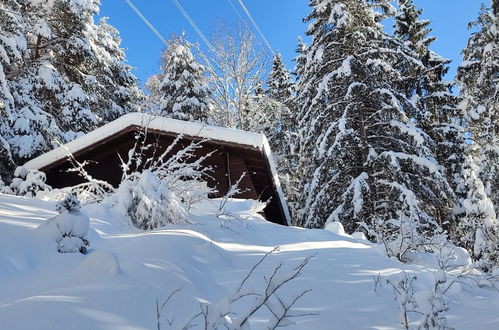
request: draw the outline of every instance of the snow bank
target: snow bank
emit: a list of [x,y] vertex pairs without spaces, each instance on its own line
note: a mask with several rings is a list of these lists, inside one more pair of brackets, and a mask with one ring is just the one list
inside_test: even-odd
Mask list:
[[116,255],[110,252],[104,251],[94,251],[87,255],[79,267],[77,272],[86,275],[84,276],[105,277],[110,277],[119,275],[122,272]]
[[[436,280],[444,277],[431,267],[404,264],[378,254],[374,246],[347,236],[339,236],[327,230],[288,227],[271,224],[250,210],[255,205],[248,201],[230,200],[228,207],[236,217],[224,222],[245,223],[245,226],[225,226],[215,215],[218,200],[213,200],[197,209],[189,225],[176,225],[149,231],[139,230],[127,225],[127,221],[117,212],[101,205],[85,206],[82,211],[89,216],[92,249],[87,255],[54,253],[51,249],[40,249],[39,240],[46,240],[38,233],[42,228],[54,230],[66,215],[54,217],[54,204],[37,199],[0,195],[0,317],[2,329],[35,329],[66,330],[68,326],[80,329],[157,329],[156,301],[162,304],[173,291],[180,289],[162,311],[160,321],[163,329],[169,329],[167,321],[175,320],[173,328],[181,328],[191,317],[200,312],[200,303],[224,310],[225,298],[236,292],[244,276],[261,260],[263,255],[279,244],[279,249],[267,257],[244,287],[246,293],[261,293],[274,270],[292,271],[305,257],[313,256],[298,278],[282,287],[279,297],[288,303],[304,290],[310,290],[293,307],[297,313],[308,313],[302,318],[293,318],[286,329],[400,329],[399,305],[392,287],[386,284],[388,280],[396,283],[404,272],[418,278],[413,282],[414,296],[423,313],[428,311],[428,300]],[[446,294],[449,310],[444,313],[449,326],[458,330],[473,329],[494,330],[499,328],[497,280],[490,278],[486,286],[471,280],[453,284]],[[264,311],[251,317],[252,330],[266,329],[273,316]],[[250,297],[233,308],[235,318],[253,305],[258,297]],[[72,220],[59,226],[85,234],[84,220]],[[421,320],[420,313],[408,313],[411,328],[417,328]],[[455,278],[455,274],[447,273],[447,284]],[[341,227],[334,224],[333,232],[340,233]],[[205,324],[196,321],[198,330]]]
[[333,233],[343,236],[349,236],[345,231],[343,225],[339,222],[329,222],[324,229]]

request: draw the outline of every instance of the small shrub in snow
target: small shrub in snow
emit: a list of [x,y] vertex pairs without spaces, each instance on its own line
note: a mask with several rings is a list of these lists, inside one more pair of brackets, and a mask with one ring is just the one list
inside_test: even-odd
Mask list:
[[[83,201],[85,203],[93,203],[100,202],[116,190],[112,185],[105,181],[96,179],[91,176],[85,169],[89,162],[85,161],[84,162],[80,162],[66,149],[68,158],[71,162],[72,168],[68,169],[68,172],[73,172],[78,174],[84,181],[84,182],[72,187],[71,191],[76,194],[79,200]],[[66,146],[61,145],[62,149]]]
[[417,312],[417,308],[418,306],[414,296],[413,288],[413,284],[417,277],[415,276],[407,276],[407,272],[402,272],[399,278],[396,282],[390,281],[392,280],[387,280],[387,284],[391,285],[394,291],[395,295],[395,300],[399,303],[400,317],[400,321],[402,325],[405,329],[409,329],[409,319],[408,314],[410,313]]
[[218,209],[217,213],[217,217],[226,216],[233,216],[231,213],[226,210],[226,205],[229,200],[235,196],[244,192],[246,191],[244,190],[239,187],[240,183],[246,174],[247,173],[243,173],[240,177],[235,183],[230,186],[227,192],[220,200],[219,208]]
[[72,193],[68,194],[65,198],[56,205],[56,210],[60,213],[77,213],[79,212],[81,207],[80,202],[77,196],[73,191]]
[[[239,284],[236,290],[223,298],[216,304],[206,301],[200,302],[200,312],[192,316],[180,329],[189,329],[196,326],[196,321],[201,321],[204,330],[212,330],[225,329],[232,330],[251,329],[250,322],[256,313],[268,312],[266,328],[271,330],[296,324],[293,319],[301,317],[319,315],[315,312],[295,310],[295,306],[300,299],[312,289],[304,290],[290,296],[284,295],[283,287],[300,276],[302,271],[315,254],[306,258],[294,267],[289,268],[280,263],[272,267],[270,272],[265,276],[263,285],[256,288],[251,287],[249,283],[255,280],[255,274],[269,256],[280,248],[277,246],[262,257],[249,271]],[[182,288],[172,291],[162,304],[156,300],[156,315],[157,329],[161,330],[161,323],[163,312],[174,297]],[[174,314],[171,310],[166,318],[169,328],[173,328],[175,321]],[[235,307],[240,302],[244,304]]]
[[15,169],[14,176],[10,185],[9,189],[12,194],[24,196],[32,197],[36,196],[37,192],[47,190],[51,190],[51,187],[45,183],[46,179],[45,173],[41,172],[37,170],[30,169],[20,166]]
[[74,194],[71,194],[57,205],[57,210],[62,213],[54,217],[41,224],[37,229],[40,232],[54,239],[57,243],[58,252],[63,253],[75,253],[79,252],[85,254],[89,245],[87,237],[89,226],[89,218],[84,214],[80,212],[79,202]]
[[[268,316],[267,329],[275,329],[295,324],[293,319],[301,317],[318,315],[317,313],[309,311],[299,311],[295,309],[295,305],[306,294],[312,290],[310,289],[301,291],[287,298],[283,298],[282,293],[283,286],[299,277],[307,264],[315,255],[307,257],[300,263],[289,270],[285,270],[286,267],[281,263],[273,267],[270,273],[264,277],[265,282],[261,288],[248,288],[248,282],[252,280],[258,267],[263,263],[268,256],[278,250],[278,246],[265,255],[253,266],[240,283],[237,290],[223,298],[218,304],[212,304],[208,302],[204,302],[200,304],[200,312],[192,317],[183,329],[187,329],[191,327],[196,319],[201,318],[206,330],[227,329],[233,330],[240,329],[251,329],[250,324],[250,319],[258,312],[269,312]],[[234,312],[233,305],[243,299],[247,299],[248,303],[242,312]]]
[[152,229],[169,224],[179,224],[187,222],[187,214],[186,207],[179,196],[175,192],[171,190],[168,184],[163,181],[155,174],[150,170],[146,170],[141,173],[135,173],[122,182],[112,199],[119,208],[130,217],[131,222],[138,228],[146,230]]
[[419,329],[423,330],[449,330],[454,329],[447,325],[446,317],[443,314],[449,310],[446,299],[444,295],[449,286],[445,287],[447,280],[445,271],[443,269],[439,269],[435,275],[435,280],[433,288],[431,294],[429,298],[430,310],[428,313],[424,314],[422,320],[420,324]]
[[[162,152],[156,150],[154,145],[145,144],[146,134],[142,132],[137,136],[137,141],[134,147],[129,151],[127,163],[122,162],[123,175],[121,184],[114,194],[108,198],[106,202],[116,208],[129,217],[133,225],[144,230],[152,229],[169,224],[179,224],[187,222],[187,214],[192,205],[206,199],[211,190],[203,186],[202,182],[210,169],[200,164],[210,155],[198,158],[194,161],[189,161],[197,149],[201,148],[204,141],[196,142],[174,153],[173,150],[183,137],[177,137],[173,143]],[[154,151],[152,157],[145,156],[152,147]]]

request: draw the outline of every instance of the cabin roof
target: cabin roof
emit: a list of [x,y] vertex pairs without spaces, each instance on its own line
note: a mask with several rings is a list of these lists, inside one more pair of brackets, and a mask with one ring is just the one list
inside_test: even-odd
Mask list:
[[25,166],[32,169],[42,169],[48,165],[63,159],[67,158],[68,153],[74,153],[87,148],[128,128],[134,126],[155,130],[185,135],[193,137],[202,138],[250,147],[264,151],[267,149],[270,151],[265,135],[261,134],[234,129],[213,126],[197,122],[190,122],[143,114],[144,113],[129,113],[74,140],[62,146],[41,155],[27,162]]
[[55,164],[64,161],[68,158],[68,154],[78,154],[113,137],[131,129],[144,129],[178,135],[182,135],[186,138],[201,139],[207,139],[212,143],[228,144],[237,146],[241,148],[246,148],[260,151],[265,156],[274,188],[280,200],[279,203],[286,218],[286,222],[290,225],[290,217],[286,202],[281,188],[272,154],[267,140],[265,136],[261,134],[234,129],[213,126],[202,123],[177,120],[169,118],[148,115],[141,113],[129,113],[80,137],[62,146],[41,155],[27,162],[24,166],[31,169],[43,170],[49,168]]

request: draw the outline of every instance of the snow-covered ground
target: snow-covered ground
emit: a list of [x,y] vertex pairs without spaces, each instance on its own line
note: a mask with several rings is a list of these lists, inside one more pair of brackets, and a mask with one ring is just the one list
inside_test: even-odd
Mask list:
[[[59,254],[55,242],[34,228],[57,214],[54,201],[0,195],[0,329],[156,329],[156,301],[163,302],[174,290],[179,289],[161,313],[161,329],[179,329],[192,316],[199,313],[200,302],[209,301],[215,304],[237,289],[241,280],[266,252],[279,244],[279,250],[266,258],[246,284],[258,292],[262,290],[265,276],[269,276],[276,265],[283,263],[283,271],[289,270],[301,263],[307,256],[315,255],[303,270],[301,276],[286,284],[280,294],[284,300],[305,290],[311,289],[296,305],[296,310],[318,314],[295,319],[287,329],[401,329],[399,307],[392,288],[385,280],[397,281],[402,271],[417,278],[414,283],[414,295],[423,313],[428,309],[427,296],[434,283],[435,270],[428,266],[403,264],[383,256],[379,248],[348,236],[325,230],[309,230],[281,226],[266,222],[258,215],[251,212],[251,203],[247,201],[231,201],[231,212],[243,219],[219,219],[212,214],[217,205],[207,205],[195,211],[188,225],[167,227],[147,232],[132,228],[124,218],[100,206],[87,206],[82,210],[90,217],[89,246],[88,254],[73,253]],[[481,284],[469,281],[453,284],[446,294],[450,310],[445,313],[449,326],[459,329],[499,329],[499,293],[490,282]],[[252,317],[251,329],[266,329],[270,314],[263,309]],[[253,303],[250,296],[232,307],[235,312],[241,313]],[[422,317],[416,313],[409,313],[414,328]],[[202,328],[200,318],[195,323]],[[167,322],[174,319],[173,327]]]

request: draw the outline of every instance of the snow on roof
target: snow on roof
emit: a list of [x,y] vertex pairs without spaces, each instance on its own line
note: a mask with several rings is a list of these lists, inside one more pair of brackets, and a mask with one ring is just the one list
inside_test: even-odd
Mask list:
[[290,220],[289,211],[281,188],[272,154],[267,140],[265,135],[236,129],[211,126],[203,123],[182,121],[169,118],[153,116],[140,113],[129,113],[74,140],[62,146],[41,155],[27,162],[24,166],[30,169],[41,169],[46,166],[67,157],[69,153],[73,153],[91,146],[129,127],[134,126],[143,127],[149,129],[202,138],[218,141],[228,142],[251,147],[261,150],[266,155],[274,183],[289,226]]
[[129,113],[74,140],[60,147],[43,154],[27,162],[24,166],[33,169],[40,169],[52,163],[67,157],[68,153],[73,153],[86,148],[115,134],[131,126],[137,126],[150,129],[208,139],[217,141],[221,141],[248,146],[263,150],[266,140],[265,135],[235,129],[212,126],[203,123],[182,121],[169,118],[153,116],[140,113]]

